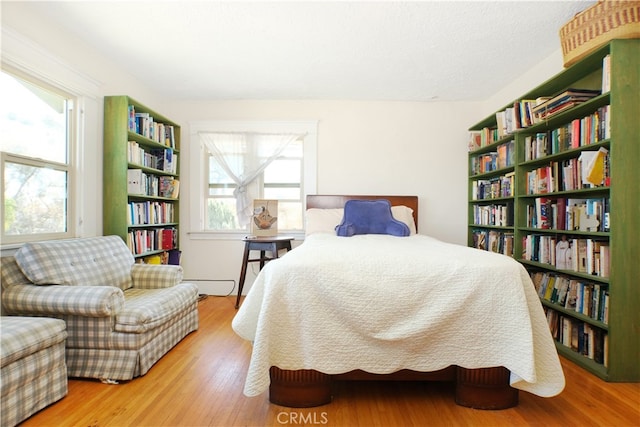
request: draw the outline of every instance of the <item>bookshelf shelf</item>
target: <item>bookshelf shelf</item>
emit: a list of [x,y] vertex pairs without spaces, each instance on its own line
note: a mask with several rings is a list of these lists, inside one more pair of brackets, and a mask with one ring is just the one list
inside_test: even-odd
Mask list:
[[559,304],[543,300],[542,299],[542,304],[553,309],[557,311],[573,317],[580,320],[598,327],[608,332],[608,325],[600,321],[593,319],[586,315],[569,310],[560,305]]
[[507,173],[515,171],[513,166],[510,167],[508,167],[497,169],[492,171],[481,173],[474,175],[473,174],[473,178],[477,180],[480,179],[485,179],[494,177],[507,174]]
[[[135,141],[144,146],[151,148],[157,148],[166,149],[167,145],[153,140],[139,133],[134,131],[128,130],[127,135],[128,141]],[[153,116],[155,120],[162,120],[161,116],[157,115]],[[179,153],[178,147],[171,147],[175,153]],[[134,104],[131,105],[142,105],[129,98]],[[172,123],[168,119],[164,119],[166,123]],[[141,107],[142,109],[150,111],[145,107]],[[173,126],[179,126],[174,124]]]
[[[478,233],[505,233],[513,236],[513,255],[531,274],[554,335],[558,352],[590,372],[608,381],[640,381],[640,309],[640,288],[636,285],[640,272],[640,192],[636,189],[640,179],[640,59],[640,39],[612,41],[470,128],[468,246],[475,246],[479,240]],[[474,198],[478,180],[504,176],[502,171],[491,171],[482,175],[473,174],[472,159],[495,151],[497,147],[511,140],[515,140],[514,193],[512,198],[478,200]],[[571,88],[601,90],[601,94],[536,122],[534,116],[522,116],[524,102],[566,93]],[[499,227],[475,224],[474,217],[481,205],[510,205],[513,211],[513,227]],[[585,185],[584,177],[590,170],[581,164],[599,156],[603,159],[603,182]],[[516,127],[505,135],[498,128],[505,113],[510,114],[512,109],[521,115],[512,115]],[[610,62],[610,69],[604,66],[605,56]],[[481,134],[484,145],[477,146]],[[484,249],[493,247],[483,243]]]
[[546,155],[545,157],[530,160],[526,160],[521,163],[522,166],[538,166],[546,164],[552,161],[560,161],[579,156],[580,152],[585,151],[590,151],[599,149],[600,147],[609,148],[610,144],[610,140],[608,139],[599,142],[580,147],[569,149],[558,153]]
[[[180,125],[127,96],[106,96],[104,102],[104,173],[103,177],[104,193],[103,234],[119,235],[128,245],[137,262],[166,263],[172,258],[174,263],[180,257],[170,257],[171,253],[178,251],[179,209],[179,169]],[[136,185],[130,190],[133,180]]]
[[175,198],[156,196],[143,195],[135,194],[128,194],[130,201],[164,201],[175,202],[179,200],[179,198]]
[[533,199],[542,197],[557,198],[567,197],[572,198],[580,198],[597,197],[600,195],[608,193],[610,191],[609,187],[597,187],[599,188],[586,189],[582,189],[561,191],[557,191],[545,193],[527,194],[523,194],[519,196],[522,200],[529,199]]
[[609,278],[600,276],[596,276],[571,270],[561,269],[555,268],[554,266],[534,261],[526,260],[521,259],[520,262],[526,266],[529,266],[536,269],[555,273],[559,275],[575,277],[576,278],[588,280],[590,282],[595,282],[607,284],[609,283]]
[[603,94],[563,112],[554,115],[540,123],[535,124],[527,128],[525,132],[532,132],[543,131],[547,128],[552,127],[556,127],[577,118],[580,118],[602,106],[609,105],[610,97],[609,92]]
[[128,168],[131,169],[139,169],[149,174],[167,176],[171,176],[176,177],[179,176],[175,173],[165,171],[158,169],[152,168],[136,163],[128,163]]
[[[583,237],[600,238],[603,240],[610,238],[610,232],[594,232],[575,230],[544,229],[542,229],[531,227],[520,227],[519,231],[529,234],[547,235],[554,236],[568,236]],[[520,261],[526,261],[525,259]]]
[[129,223],[128,228],[160,228],[170,226],[177,226],[180,224],[173,222],[167,222],[169,223],[149,224],[130,224]]
[[478,228],[489,229],[498,230],[502,230],[506,231],[513,230],[513,227],[511,226],[488,225],[470,224],[469,224],[469,227],[472,228],[476,227]]
[[496,198],[478,199],[474,200],[470,200],[469,203],[476,204],[497,204],[501,203],[503,204],[506,202],[513,202],[514,198],[515,197],[494,197]]
[[150,251],[147,251],[140,254],[136,255],[135,256],[143,258],[150,257],[148,256],[161,255],[163,254],[167,251],[161,250],[154,250]]
[[601,378],[608,378],[608,372],[604,365],[596,362],[593,360],[576,352],[565,346],[560,343],[556,342],[556,348],[559,354],[563,356]]

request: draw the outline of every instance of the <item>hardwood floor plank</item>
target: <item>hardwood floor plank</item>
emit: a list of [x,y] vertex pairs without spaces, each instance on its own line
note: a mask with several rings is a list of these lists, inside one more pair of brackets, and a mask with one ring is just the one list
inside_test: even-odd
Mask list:
[[433,382],[343,382],[334,384],[334,399],[331,404],[315,408],[286,408],[270,404],[266,393],[249,399],[242,393],[252,345],[238,337],[231,329],[231,321],[235,313],[235,297],[210,297],[200,302],[200,329],[188,336],[166,355],[144,376],[116,385],[103,384],[99,381],[74,379],[69,380],[69,394],[60,401],[39,412],[23,423],[23,427],[40,426],[209,426],[224,427],[247,426],[424,426],[584,426],[623,427],[640,426],[640,384],[604,382],[562,358],[567,385],[562,394],[552,398],[543,398],[521,391],[519,407],[498,411],[481,411],[455,405],[453,384]]

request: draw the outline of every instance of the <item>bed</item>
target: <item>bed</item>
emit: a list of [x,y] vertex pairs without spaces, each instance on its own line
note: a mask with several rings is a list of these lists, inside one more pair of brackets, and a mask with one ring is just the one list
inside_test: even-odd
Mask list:
[[[564,389],[564,376],[542,307],[526,270],[516,261],[506,256],[448,243],[418,233],[418,200],[416,196],[315,195],[307,197],[307,236],[302,244],[282,257],[269,263],[259,274],[232,323],[235,333],[254,344],[244,389],[245,396],[256,396],[268,390],[270,402],[289,407],[310,407],[331,403],[332,382],[347,380],[427,380],[455,382],[455,400],[459,405],[483,409],[502,409],[517,405],[519,389],[544,397],[555,396]],[[407,237],[372,234],[338,237],[330,230],[339,219],[346,201],[355,199],[371,200],[384,199],[391,201],[394,217],[406,223],[412,231]]]

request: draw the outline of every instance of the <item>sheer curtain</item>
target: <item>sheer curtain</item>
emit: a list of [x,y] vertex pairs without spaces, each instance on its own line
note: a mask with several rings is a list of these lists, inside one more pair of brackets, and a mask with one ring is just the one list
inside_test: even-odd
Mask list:
[[252,199],[259,198],[260,194],[252,194],[250,184],[256,180],[268,165],[272,163],[284,150],[289,143],[305,136],[301,134],[271,134],[244,132],[239,133],[199,132],[199,138],[208,151],[237,186],[234,192],[238,222],[241,227],[247,226],[252,216]]

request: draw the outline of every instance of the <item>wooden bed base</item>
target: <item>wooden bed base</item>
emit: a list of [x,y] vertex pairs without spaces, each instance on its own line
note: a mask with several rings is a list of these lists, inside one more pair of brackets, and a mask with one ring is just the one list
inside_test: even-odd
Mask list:
[[386,375],[372,374],[362,371],[353,371],[348,373],[336,375],[329,375],[313,370],[282,370],[276,367],[271,367],[270,372],[271,383],[269,390],[269,401],[280,406],[303,408],[320,406],[332,402],[332,382],[337,381],[359,380],[410,381],[455,381],[455,402],[459,405],[477,409],[490,410],[507,409],[518,405],[518,390],[510,387],[509,382],[510,373],[506,368],[500,367],[472,369],[451,366],[440,371],[432,372],[420,372],[405,370]]
[[[458,405],[480,409],[505,409],[518,405],[518,391],[509,385],[509,371],[502,367],[495,367],[472,369],[451,366],[440,371],[432,372],[420,372],[405,370],[386,375],[372,374],[360,370],[338,375],[329,375],[313,370],[283,370],[272,366],[270,370],[270,401],[275,404],[290,407],[313,407],[330,403],[332,399],[332,382],[348,380],[445,381],[456,381],[455,401]],[[361,200],[388,199],[393,206],[403,205],[413,209],[414,221],[418,227],[418,196],[348,195],[307,195],[307,208],[342,208],[347,200],[357,199]]]

